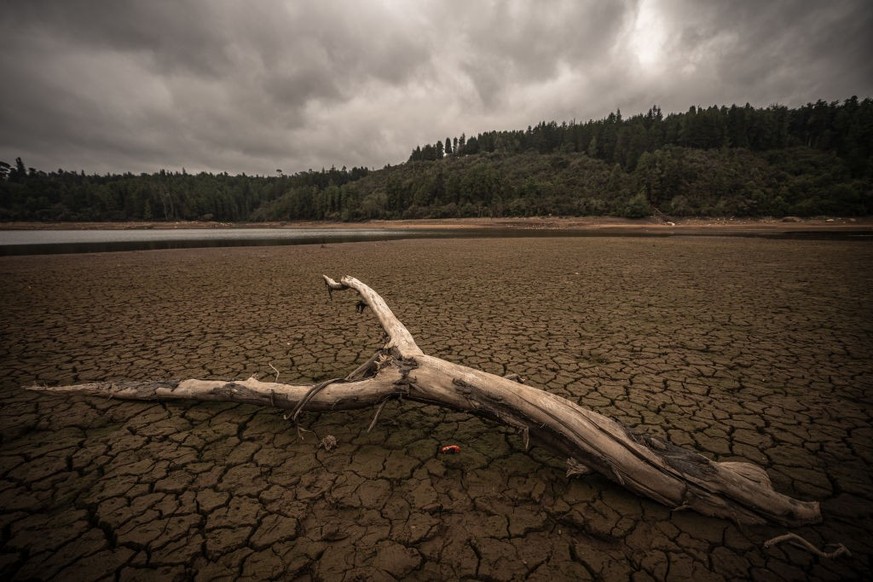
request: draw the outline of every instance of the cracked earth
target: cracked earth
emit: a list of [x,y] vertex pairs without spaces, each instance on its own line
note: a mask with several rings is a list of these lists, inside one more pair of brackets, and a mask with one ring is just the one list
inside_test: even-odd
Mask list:
[[[861,578],[873,568],[873,268],[873,246],[866,242],[761,240],[734,238],[566,238],[417,241],[0,258],[0,576],[7,580],[280,579],[683,580],[777,580]],[[537,448],[526,454],[520,435],[476,418],[414,403],[390,402],[368,435],[373,410],[302,415],[303,441],[277,410],[218,403],[143,403],[28,394],[21,385],[81,383],[94,380],[276,377],[285,382],[312,382],[345,375],[380,346],[381,332],[371,313],[355,314],[354,298],[338,296],[329,304],[320,274],[357,276],[381,294],[427,353],[499,374],[512,373],[631,426],[719,460],[748,460],[766,467],[776,489],[793,497],[821,500],[824,523],[795,530],[819,546],[842,541],[853,555],[828,561],[787,545],[764,550],[761,542],[786,530],[773,526],[739,527],[730,522],[667,509],[594,475],[566,480],[563,461]],[[443,444],[460,444],[460,455],[437,455]],[[336,436],[337,449],[317,448],[325,435]]]

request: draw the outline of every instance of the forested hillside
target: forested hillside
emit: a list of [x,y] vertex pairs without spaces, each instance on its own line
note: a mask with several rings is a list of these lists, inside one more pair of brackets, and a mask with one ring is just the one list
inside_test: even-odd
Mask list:
[[21,160],[0,166],[0,220],[149,220],[210,219],[227,221],[264,220],[359,220],[381,218],[560,215],[615,215],[639,217],[659,212],[675,216],[873,215],[873,100],[852,98],[841,102],[819,102],[794,109],[780,106],[691,108],[685,113],[664,116],[657,107],[625,119],[619,111],[597,121],[538,124],[525,130],[484,132],[469,138],[463,134],[414,148],[407,162],[375,171],[360,168],[303,172],[289,176],[264,177],[176,173],[98,176],[66,171],[46,172],[26,168]]

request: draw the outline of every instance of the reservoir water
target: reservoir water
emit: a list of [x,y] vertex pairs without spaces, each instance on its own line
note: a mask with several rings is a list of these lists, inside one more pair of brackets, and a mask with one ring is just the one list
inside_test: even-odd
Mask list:
[[143,250],[181,248],[307,244],[384,240],[414,236],[422,232],[385,229],[338,229],[316,228],[285,229],[277,228],[253,228],[237,229],[233,228],[195,229],[107,229],[85,230],[16,230],[0,231],[0,255],[20,255]]
[[0,230],[0,256],[145,250],[207,247],[262,246],[339,243],[418,238],[494,238],[553,237],[605,237],[735,236],[777,238],[827,239],[870,239],[870,231],[824,231],[810,230],[798,231],[784,230],[768,231],[736,229],[729,231],[690,229],[683,230],[661,229],[654,230],[630,227],[603,229],[438,228],[393,229],[359,228],[213,228],[151,229],[102,229]]
[[[183,229],[9,230],[0,230],[0,256],[167,249],[181,248],[318,244],[418,238],[481,238],[558,237],[591,236],[598,234],[594,230],[545,230],[498,228],[371,229],[367,228],[224,228],[206,229]],[[641,236],[647,233],[615,233],[623,236]],[[655,236],[664,236],[670,233],[659,233]]]

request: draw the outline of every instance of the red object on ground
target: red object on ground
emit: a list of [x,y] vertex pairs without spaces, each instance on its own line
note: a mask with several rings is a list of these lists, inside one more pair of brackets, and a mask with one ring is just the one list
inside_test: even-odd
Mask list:
[[448,445],[440,447],[440,453],[445,454],[458,454],[462,451],[459,445],[453,445]]

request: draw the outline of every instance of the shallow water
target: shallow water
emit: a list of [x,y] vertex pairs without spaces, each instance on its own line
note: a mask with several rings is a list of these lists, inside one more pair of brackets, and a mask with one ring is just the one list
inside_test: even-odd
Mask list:
[[673,230],[653,230],[635,227],[619,227],[607,229],[531,229],[505,228],[374,229],[366,228],[226,228],[202,229],[120,229],[0,230],[0,256],[105,252],[220,247],[297,245],[411,239],[472,238],[566,238],[616,236],[633,237],[710,236],[785,238],[815,240],[873,240],[870,232],[862,230],[821,231],[817,230],[789,231],[735,228],[728,232],[699,229]]
[[0,254],[43,254],[189,248],[298,244],[321,244],[331,242],[347,242],[390,239],[404,237],[404,231],[383,229],[328,229],[310,228],[288,229],[258,228],[235,229],[219,228],[215,229],[128,229],[58,230],[20,230],[0,231]]

